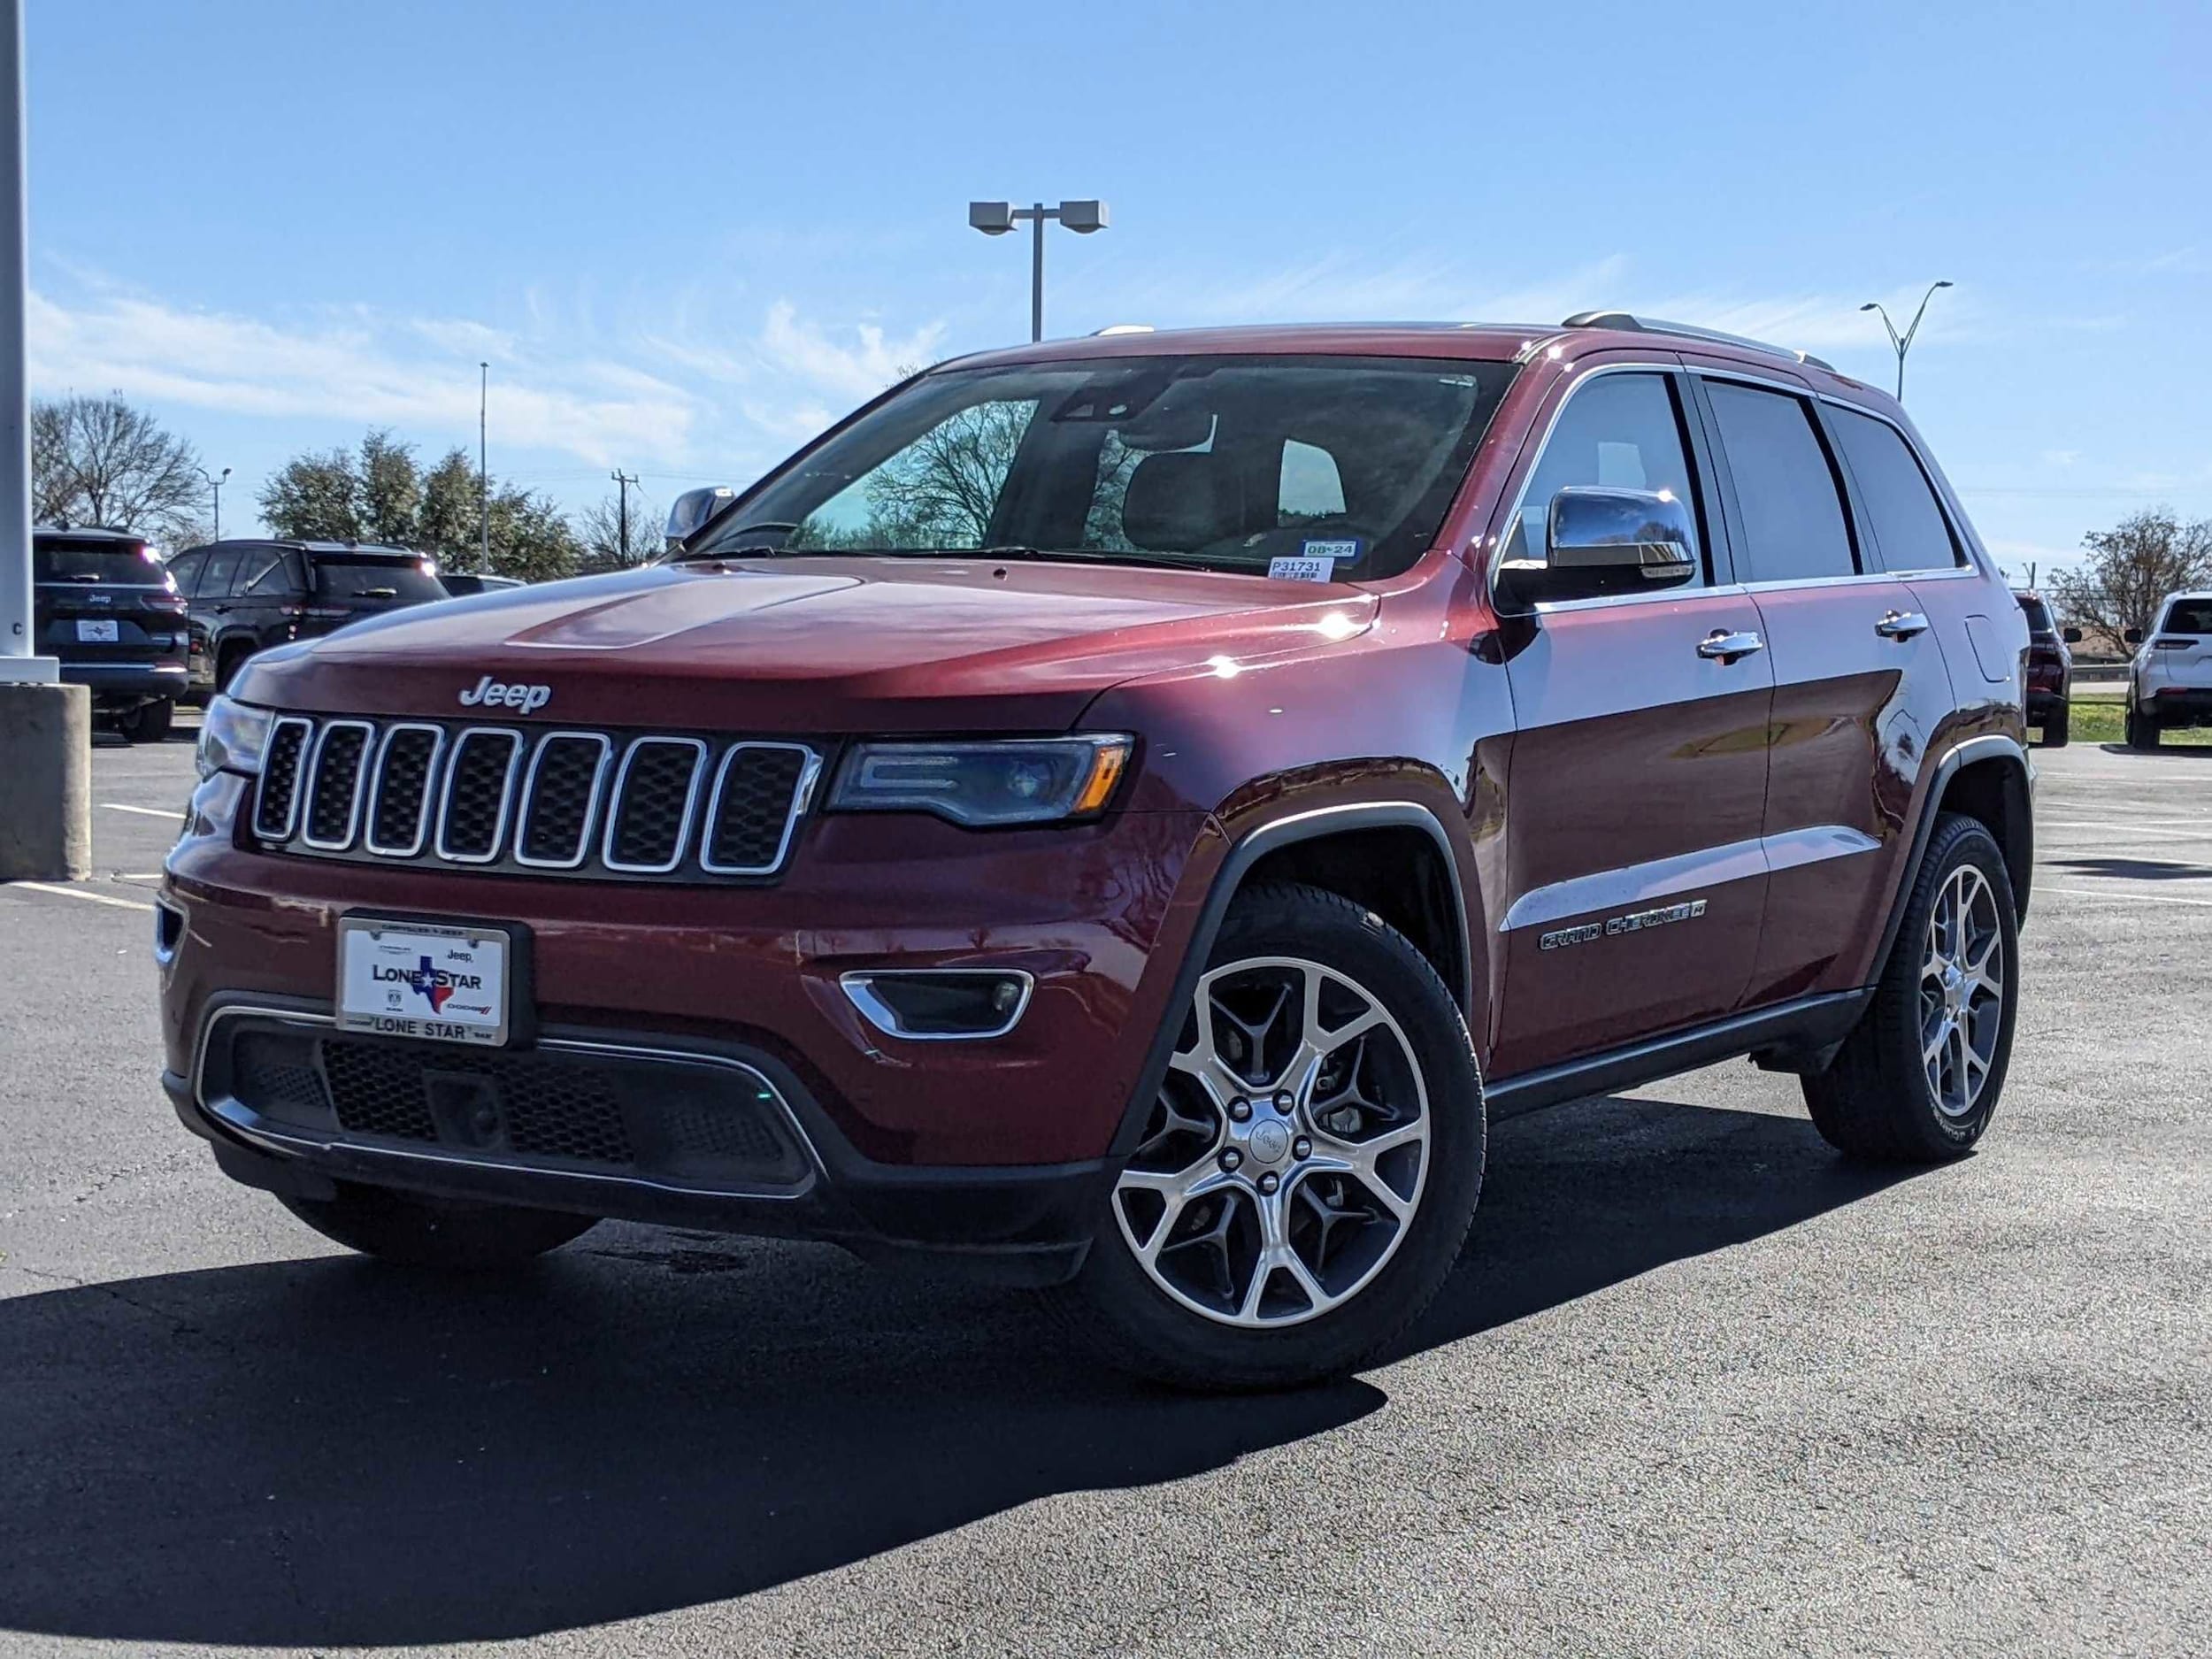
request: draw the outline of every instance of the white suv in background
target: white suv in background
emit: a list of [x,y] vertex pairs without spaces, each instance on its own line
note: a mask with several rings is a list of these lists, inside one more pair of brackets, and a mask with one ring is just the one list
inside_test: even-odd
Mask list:
[[2148,635],[2131,628],[2124,641],[2139,647],[2131,662],[2124,734],[2131,748],[2156,749],[2163,729],[2212,724],[2212,591],[2170,595]]

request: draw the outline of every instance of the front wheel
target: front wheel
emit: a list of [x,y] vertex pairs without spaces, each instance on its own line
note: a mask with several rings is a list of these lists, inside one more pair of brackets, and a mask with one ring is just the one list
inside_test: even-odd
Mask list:
[[1981,1139],[1995,1110],[2007,1071],[2018,995],[2016,921],[2013,894],[2000,848],[1986,826],[1973,818],[1947,813],[1938,822],[1875,995],[1858,1024],[1825,1071],[1802,1079],[1802,1092],[1813,1121],[1823,1138],[1848,1156],[1877,1162],[1929,1163],[1961,1156]]
[[1342,1375],[1401,1333],[1441,1288],[1468,1232],[1482,1181],[1486,1118],[1480,1079],[1460,1008],[1433,968],[1406,939],[1362,907],[1319,888],[1280,885],[1240,895],[1181,1019],[1178,1046],[1078,1279],[1056,1294],[1077,1328],[1115,1363],[1176,1386],[1214,1390],[1293,1386]]
[[347,1248],[405,1266],[451,1271],[484,1272],[514,1269],[577,1238],[595,1224],[595,1217],[530,1209],[449,1201],[350,1183],[339,1183],[334,1199],[318,1200],[279,1196],[285,1208],[315,1231]]

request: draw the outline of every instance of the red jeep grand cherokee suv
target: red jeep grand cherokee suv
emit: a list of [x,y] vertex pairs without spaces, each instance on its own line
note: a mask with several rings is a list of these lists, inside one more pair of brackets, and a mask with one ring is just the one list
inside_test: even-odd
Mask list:
[[1816,1126],[1847,1154],[1919,1161],[1962,1154],[1987,1127],[2008,1065],[2032,851],[2020,611],[1894,402],[1809,358],[1614,312],[1551,327],[1301,327],[1096,337],[964,358],[888,391],[749,490],[688,504],[704,518],[660,566],[426,608],[257,657],[207,718],[200,785],[169,864],[159,928],[168,1093],[225,1168],[346,1245],[419,1264],[495,1266],[550,1250],[605,1217],[835,1240],[868,1256],[921,1255],[1056,1293],[1119,1363],[1198,1386],[1267,1386],[1344,1371],[1399,1333],[1440,1286],[1468,1232],[1483,1173],[1486,1115],[1630,1086],[1737,1055],[1800,1075]]

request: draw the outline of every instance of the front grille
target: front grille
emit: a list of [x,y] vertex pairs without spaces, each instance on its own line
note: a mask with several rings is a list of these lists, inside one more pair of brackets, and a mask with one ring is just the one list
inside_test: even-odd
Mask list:
[[231,1096],[273,1130],[301,1132],[368,1148],[434,1148],[446,1156],[503,1164],[570,1169],[714,1185],[789,1187],[804,1179],[808,1165],[773,1090],[753,1071],[684,1060],[678,1056],[457,1048],[265,1025],[256,1018],[210,1050],[212,1092]]
[[792,741],[485,726],[285,716],[274,723],[251,820],[257,840],[290,853],[357,861],[634,880],[724,881],[771,879],[783,869],[825,763],[818,749]]

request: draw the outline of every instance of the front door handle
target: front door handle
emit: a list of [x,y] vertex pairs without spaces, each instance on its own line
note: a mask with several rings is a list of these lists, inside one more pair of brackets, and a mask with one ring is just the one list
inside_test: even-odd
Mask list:
[[1924,614],[1901,612],[1893,610],[1883,616],[1875,625],[1875,632],[1882,637],[1900,641],[1909,640],[1927,630],[1931,624]]
[[1697,648],[1698,654],[1703,658],[1728,663],[1764,649],[1763,640],[1756,632],[1716,629],[1700,642]]

